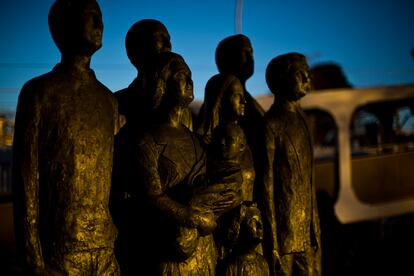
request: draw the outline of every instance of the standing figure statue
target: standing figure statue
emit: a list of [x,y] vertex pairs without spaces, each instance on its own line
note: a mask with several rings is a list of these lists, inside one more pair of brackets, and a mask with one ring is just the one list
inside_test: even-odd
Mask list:
[[101,47],[103,26],[100,8],[95,0],[76,1],[68,0],[57,0],[51,7],[49,15],[49,25],[52,36],[61,53],[61,61],[51,72],[35,78],[25,84],[20,94],[17,108],[13,149],[13,177],[14,217],[18,250],[27,274],[50,275],[119,275],[119,269],[113,250],[117,231],[112,221],[108,206],[110,192],[114,136],[121,126],[116,99],[108,88],[98,81],[90,67],[91,56]]
[[127,33],[125,41],[126,50],[128,58],[138,71],[138,75],[128,87],[114,93],[119,103],[119,112],[125,116],[127,121],[125,125],[115,137],[114,162],[113,169],[110,207],[113,218],[119,232],[115,247],[116,255],[123,275],[135,275],[134,269],[136,269],[136,260],[141,252],[137,251],[138,244],[137,237],[142,226],[134,218],[129,211],[135,208],[131,199],[127,192],[128,174],[126,170],[128,164],[132,162],[129,158],[128,152],[131,151],[132,137],[138,133],[142,133],[151,127],[154,110],[159,106],[159,99],[156,99],[157,95],[152,95],[148,92],[155,90],[148,88],[149,79],[153,77],[157,58],[162,53],[171,51],[170,36],[165,26],[160,21],[151,19],[144,19],[137,22],[131,27]]
[[[220,74],[228,75],[229,74],[234,76],[239,79],[243,89],[245,102],[245,107],[244,116],[240,119],[239,123],[246,135],[248,145],[252,153],[255,171],[262,168],[263,150],[260,143],[263,139],[261,135],[262,133],[264,111],[254,98],[252,97],[246,89],[246,81],[253,75],[254,69],[253,50],[249,38],[242,34],[238,34],[223,39],[218,45],[216,51],[216,63]],[[206,106],[205,105],[201,107],[199,118],[197,120],[197,132],[205,128],[205,110]]]
[[[160,55],[156,65],[154,80],[155,84],[150,86],[155,88],[154,95],[161,95],[160,105],[155,114],[153,127],[143,134],[134,136],[135,145],[130,152],[132,161],[128,166],[129,177],[128,192],[135,203],[135,209],[130,211],[141,225],[139,247],[135,249],[140,252],[140,258],[136,260],[136,264],[140,269],[141,275],[215,275],[215,270],[217,255],[212,233],[216,225],[214,211],[210,209],[192,208],[190,202],[195,192],[205,184],[205,165],[206,161],[205,152],[198,138],[185,126],[181,122],[181,117],[188,105],[193,99],[193,84],[191,78],[191,72],[181,56],[174,53],[168,52]],[[234,204],[234,193],[226,191],[222,196],[222,201],[216,203],[224,208]]]
[[313,151],[310,136],[304,114],[299,105],[299,101],[310,89],[310,81],[309,70],[305,56],[297,53],[290,53],[274,58],[269,64],[266,71],[266,79],[270,90],[275,96],[275,102],[265,116],[265,142],[267,155],[264,173],[264,212],[265,230],[268,234],[267,240],[262,244],[271,246],[265,248],[271,271],[277,275],[321,275],[320,231],[316,197],[316,188],[313,182]]

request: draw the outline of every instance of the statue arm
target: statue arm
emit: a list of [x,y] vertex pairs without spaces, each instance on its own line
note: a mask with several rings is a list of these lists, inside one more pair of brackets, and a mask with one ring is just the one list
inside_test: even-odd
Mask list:
[[142,169],[143,181],[145,184],[145,190],[146,196],[150,203],[167,216],[176,221],[178,225],[193,228],[197,228],[204,233],[213,231],[216,226],[215,218],[213,212],[200,212],[178,202],[172,198],[167,194],[165,189],[166,185],[163,185],[159,174],[158,167],[159,169],[158,162],[159,154],[154,144],[148,141],[140,144],[139,151],[137,155],[139,165]]
[[29,269],[43,269],[44,265],[38,228],[39,220],[39,181],[38,158],[38,140],[40,116],[40,110],[39,103],[34,96],[34,92],[27,83],[23,88],[19,97],[16,115],[15,128],[13,147],[13,178],[14,214],[17,246],[23,262]]
[[274,174],[275,170],[274,165],[276,150],[276,138],[273,132],[267,124],[265,131],[265,143],[266,151],[263,182],[264,186],[264,192],[263,196],[264,202],[264,219],[266,223],[268,230],[268,238],[270,238],[270,246],[271,252],[267,253],[272,255],[270,256],[273,263],[272,267],[274,268],[278,259],[277,223],[276,218],[276,214],[274,198],[274,191],[275,179]]
[[122,114],[119,111],[119,104],[117,99],[115,95],[112,95],[113,99],[114,115],[114,134],[115,136],[124,125],[125,125],[126,121],[126,117]]
[[315,171],[315,167],[313,159],[313,155],[312,158],[312,166],[311,170],[312,176],[311,175],[312,195],[312,206],[313,204],[312,213],[312,220],[313,232],[315,236],[314,242],[316,243],[315,245],[316,249],[320,250],[321,246],[320,225],[319,213],[318,209],[317,194],[317,190],[316,183],[314,177]]

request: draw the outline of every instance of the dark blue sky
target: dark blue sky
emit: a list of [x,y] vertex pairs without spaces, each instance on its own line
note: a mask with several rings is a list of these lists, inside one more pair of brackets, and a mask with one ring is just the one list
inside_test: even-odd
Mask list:
[[[327,62],[335,62],[341,65],[350,82],[357,87],[375,86],[414,83],[414,60],[409,53],[414,46],[414,0],[292,0],[288,1],[276,0],[243,0],[243,9],[242,32],[251,39],[254,48],[255,66],[255,74],[247,83],[248,90],[254,95],[267,92],[264,74],[267,63],[275,56],[287,52],[296,51],[306,54],[311,65]],[[93,56],[92,65],[100,81],[115,91],[127,86],[137,74],[127,58],[124,46],[124,37],[130,26],[137,21],[144,18],[153,18],[161,20],[168,28],[172,38],[173,51],[179,53],[185,58],[193,73],[196,98],[201,99],[204,93],[204,86],[208,79],[217,72],[214,60],[214,52],[219,41],[235,32],[235,0],[208,0],[204,1],[188,0],[99,0],[103,15],[104,27],[103,47]],[[0,46],[0,109],[6,107],[14,110],[19,90],[27,80],[51,70],[60,59],[60,55],[51,38],[47,23],[47,14],[54,0],[13,0],[0,2],[0,35],[2,39]]]

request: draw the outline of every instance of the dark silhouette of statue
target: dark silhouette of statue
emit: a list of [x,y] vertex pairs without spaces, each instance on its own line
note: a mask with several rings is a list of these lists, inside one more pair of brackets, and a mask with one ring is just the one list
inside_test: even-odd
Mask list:
[[[133,161],[127,167],[128,177],[127,191],[134,204],[134,209],[128,210],[140,224],[139,235],[134,242],[138,246],[134,248],[139,254],[135,262],[137,273],[148,275],[180,275],[184,274],[197,275],[214,275],[217,255],[212,233],[216,225],[215,209],[205,208],[194,208],[191,202],[194,197],[202,188],[207,186],[206,175],[206,158],[204,149],[199,139],[180,120],[188,105],[193,99],[193,86],[191,78],[191,72],[181,56],[171,52],[167,52],[160,55],[157,60],[155,74],[151,81],[155,91],[150,91],[154,95],[161,95],[159,107],[154,114],[153,125],[149,130],[142,134],[138,133],[133,137],[133,142],[128,159]],[[229,206],[233,206],[236,196],[234,191],[223,191],[221,199],[214,204],[224,210]]]
[[[170,34],[164,24],[157,20],[151,19],[144,19],[135,23],[127,32],[125,44],[128,57],[139,73],[128,87],[115,93],[118,100],[120,113],[125,115],[127,122],[116,137],[115,144],[113,182],[111,197],[111,209],[119,234],[116,244],[116,252],[122,273],[136,275],[131,270],[136,269],[136,260],[140,254],[132,244],[136,244],[140,239],[141,223],[133,219],[130,210],[136,209],[135,203],[127,192],[128,187],[124,186],[129,182],[128,165],[133,162],[129,153],[135,145],[133,137],[146,132],[154,125],[155,114],[159,108],[164,91],[154,87],[157,70],[157,61],[160,55],[167,52],[171,52]],[[180,122],[184,124],[188,129],[192,130],[192,116],[187,107],[180,117]]]
[[[238,34],[223,39],[218,45],[216,51],[216,61],[217,67],[220,73],[225,75],[229,74],[234,76],[239,79],[244,91],[245,107],[244,116],[240,119],[239,123],[242,128],[243,129],[247,139],[247,143],[252,153],[255,171],[261,168],[262,159],[264,154],[259,141],[263,141],[261,136],[262,132],[264,111],[254,98],[250,94],[246,89],[246,81],[253,75],[254,69],[253,49],[249,38],[242,34]],[[197,128],[198,130],[206,128],[204,126],[207,120],[204,117],[205,111],[202,110],[207,107],[202,106],[197,123]]]
[[338,64],[334,63],[325,63],[316,65],[311,68],[312,82],[312,90],[319,90],[341,88],[348,88],[353,87],[348,81],[342,69]]
[[114,135],[121,126],[116,99],[108,88],[98,81],[90,67],[91,56],[101,47],[103,26],[100,8],[95,0],[84,1],[58,0],[51,7],[49,15],[49,25],[52,36],[61,53],[61,61],[51,72],[35,78],[25,84],[19,96],[16,118],[13,152],[13,183],[15,227],[19,253],[27,274],[50,275],[118,275],[119,271],[113,250],[117,231],[112,221],[108,206],[111,181]]
[[313,149],[304,114],[299,105],[299,101],[309,90],[311,86],[308,65],[304,56],[297,53],[289,53],[273,58],[266,70],[266,81],[271,91],[275,96],[275,102],[265,116],[265,141],[267,154],[264,175],[264,213],[265,229],[267,237],[263,245],[270,264],[270,270],[277,275],[320,275],[321,258],[320,243],[320,231],[316,197],[316,188],[313,182]]
[[258,252],[258,248],[263,239],[263,225],[260,212],[256,205],[249,201],[244,202],[231,212],[231,220],[227,232],[227,241],[231,250],[230,254],[218,268],[218,275],[235,276],[244,276],[269,275],[269,267],[265,258]]
[[[125,41],[125,44],[128,57],[138,71],[138,75],[128,87],[117,92],[115,94],[119,102],[120,109],[120,113],[125,114],[128,124],[132,128],[136,130],[139,129],[143,130],[147,127],[151,126],[151,120],[148,120],[152,113],[159,105],[161,95],[154,95],[150,92],[155,90],[148,86],[152,83],[147,79],[153,76],[155,68],[155,61],[159,55],[164,52],[170,52],[172,47],[170,40],[170,36],[167,29],[163,23],[157,20],[151,19],[144,19],[137,22],[128,30]],[[180,120],[192,131],[192,116],[191,112],[186,110]]]

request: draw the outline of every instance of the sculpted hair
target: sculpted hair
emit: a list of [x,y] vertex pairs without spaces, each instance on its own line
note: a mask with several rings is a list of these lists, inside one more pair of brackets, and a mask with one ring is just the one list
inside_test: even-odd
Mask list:
[[296,65],[302,63],[306,63],[306,57],[299,53],[289,53],[277,56],[271,60],[266,69],[266,81],[269,88],[271,92],[275,95],[282,96],[281,94],[285,89],[285,85],[291,71]]
[[239,80],[234,76],[230,74],[217,74],[211,78],[207,83],[205,88],[204,105],[204,109],[201,111],[204,112],[205,123],[203,131],[203,136],[207,143],[210,140],[213,130],[219,125],[222,105],[225,93],[232,84],[236,82],[241,85]]

